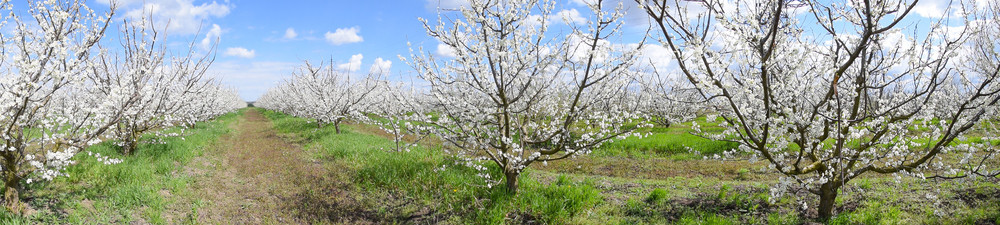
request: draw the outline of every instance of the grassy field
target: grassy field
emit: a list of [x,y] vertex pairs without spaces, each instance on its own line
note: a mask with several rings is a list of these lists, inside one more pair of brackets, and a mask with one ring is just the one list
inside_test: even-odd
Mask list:
[[[172,196],[190,195],[187,186],[190,177],[177,172],[193,158],[202,155],[206,147],[213,143],[221,135],[229,132],[228,124],[236,118],[238,113],[231,113],[206,123],[199,123],[192,129],[184,130],[184,137],[173,137],[161,138],[158,143],[142,144],[132,156],[121,155],[118,147],[106,142],[89,148],[89,152],[124,160],[120,164],[106,165],[85,153],[78,154],[74,159],[77,163],[67,169],[68,176],[58,178],[51,182],[35,182],[29,188],[27,203],[33,208],[28,214],[20,216],[12,215],[4,211],[0,213],[0,224],[80,224],[147,223],[164,224],[163,214]],[[148,141],[155,137],[147,136],[144,140]]]
[[[473,169],[461,165],[434,144],[414,148],[408,152],[394,152],[387,133],[369,125],[349,124],[337,135],[332,126],[318,128],[308,120],[257,108],[251,108],[199,125],[184,137],[166,138],[164,144],[146,144],[133,156],[119,156],[114,147],[104,144],[92,147],[90,151],[123,159],[120,165],[103,165],[85,154],[78,156],[78,163],[69,169],[70,176],[36,186],[27,199],[34,211],[25,217],[1,213],[0,224],[56,223],[205,223],[194,218],[177,218],[178,215],[195,215],[215,205],[197,200],[189,184],[193,178],[181,172],[193,158],[205,157],[205,148],[211,148],[219,137],[230,132],[233,125],[245,126],[245,110],[257,110],[268,118],[281,139],[302,148],[303,162],[316,164],[325,171],[321,177],[303,178],[292,186],[303,186],[291,196],[279,197],[302,207],[270,209],[291,210],[297,221],[314,223],[383,224],[800,224],[815,221],[815,207],[802,209],[799,199],[816,202],[815,196],[801,192],[772,200],[769,189],[779,176],[760,163],[712,160],[704,157],[735,147],[732,143],[711,141],[689,134],[688,124],[644,130],[652,134],[643,138],[630,138],[609,144],[587,156],[531,167],[524,173],[518,195],[511,195],[502,187],[486,187]],[[869,175],[845,185],[838,201],[838,215],[827,224],[1000,224],[1000,186],[994,181],[967,179],[942,181]],[[176,214],[178,207],[193,212]]]
[[[454,165],[454,161],[436,146],[425,146],[409,152],[391,152],[391,143],[380,130],[364,125],[350,125],[343,134],[334,134],[332,128],[317,129],[306,120],[268,111],[264,113],[280,131],[298,137],[317,160],[344,167],[357,191],[353,195],[381,221],[389,223],[509,224],[532,223],[567,224],[657,224],[666,223],[689,224],[798,224],[808,222],[816,215],[815,208],[802,210],[798,198],[816,202],[813,196],[803,193],[772,200],[768,190],[778,175],[765,169],[766,165],[735,161],[706,160],[702,158],[735,147],[732,143],[711,141],[689,134],[685,124],[672,128],[652,128],[652,135],[642,138],[631,138],[610,144],[589,156],[530,168],[523,176],[523,183],[517,195],[507,194],[502,187],[486,188],[471,169]],[[973,179],[949,181],[936,181],[884,176],[866,176],[846,185],[838,201],[839,215],[827,223],[842,224],[1000,223],[1000,187],[994,182]]]
[[[708,139],[693,135],[692,122],[687,122],[673,125],[669,128],[659,126],[639,129],[635,132],[648,135],[641,137],[631,137],[604,145],[600,151],[596,151],[590,156],[609,157],[650,158],[668,158],[678,160],[702,159],[703,157],[721,153],[725,151],[735,149],[739,145],[734,142],[713,141]],[[704,127],[703,131],[720,131],[723,129],[717,126],[717,122],[707,122],[705,117],[700,117],[693,120]]]

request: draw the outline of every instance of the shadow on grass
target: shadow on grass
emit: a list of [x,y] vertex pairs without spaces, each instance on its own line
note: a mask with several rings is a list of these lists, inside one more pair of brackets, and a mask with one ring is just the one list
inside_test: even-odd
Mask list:
[[295,194],[284,200],[291,209],[296,213],[295,215],[304,221],[315,222],[325,222],[355,224],[383,224],[388,221],[384,218],[380,217],[377,212],[364,208],[355,200],[350,192],[345,190],[351,190],[348,185],[332,181],[325,177],[315,176],[303,177],[304,180],[312,180],[315,182],[300,182],[300,185],[305,185],[305,188],[300,192]]

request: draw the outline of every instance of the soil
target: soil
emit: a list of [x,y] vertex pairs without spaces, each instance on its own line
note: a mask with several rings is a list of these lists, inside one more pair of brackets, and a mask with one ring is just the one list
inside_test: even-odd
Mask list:
[[186,223],[209,224],[297,224],[330,223],[366,224],[379,223],[370,218],[372,214],[362,209],[345,190],[349,187],[340,181],[345,177],[335,169],[310,160],[302,147],[279,136],[269,120],[256,110],[252,109],[246,111],[239,120],[231,124],[233,132],[225,135],[202,156],[194,159],[183,172],[193,178],[190,184],[190,196],[176,198],[163,216],[168,224]]

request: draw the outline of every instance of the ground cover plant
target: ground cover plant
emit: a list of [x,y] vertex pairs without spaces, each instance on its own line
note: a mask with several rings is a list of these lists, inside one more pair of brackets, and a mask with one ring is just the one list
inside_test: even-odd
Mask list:
[[[435,19],[411,18],[429,43],[416,41],[401,47],[404,69],[391,69],[392,62],[378,57],[367,71],[362,70],[362,54],[352,55],[348,63],[310,61],[285,71],[273,87],[244,89],[263,93],[250,108],[235,89],[222,84],[237,70],[239,78],[264,77],[254,72],[264,66],[276,71],[291,64],[226,62],[214,67],[217,55],[246,61],[257,56],[254,50],[233,46],[217,52],[222,35],[239,39],[233,28],[211,24],[203,35],[192,20],[174,21],[163,13],[176,5],[206,19],[227,14],[230,2],[196,5],[193,1],[153,2],[0,1],[0,178],[3,182],[0,224],[121,224],[905,224],[1000,224],[1000,159],[1000,4],[989,1],[957,0],[935,9],[926,0],[825,2],[774,0],[614,0],[561,1],[537,0],[436,2]],[[356,26],[325,33],[322,39],[333,46],[364,42]],[[313,31],[299,35],[290,27],[282,38],[257,37],[277,45],[320,40]],[[166,31],[195,33],[195,39],[168,39]]]
[[[991,31],[976,31],[971,23],[963,28],[946,30],[939,23],[923,25],[929,27],[928,34],[905,41],[889,41],[916,4],[905,2],[864,2],[852,5],[814,3],[804,4],[786,1],[741,2],[709,1],[686,3],[663,1],[639,1],[653,20],[661,43],[671,49],[683,74],[725,123],[726,133],[739,137],[715,137],[740,142],[739,151],[752,154],[786,176],[780,186],[797,185],[820,197],[818,203],[803,203],[818,208],[822,219],[832,218],[839,188],[865,173],[901,174],[919,177],[933,176],[950,169],[950,163],[939,163],[965,146],[951,145],[985,118],[992,118],[996,110],[999,68],[994,61],[998,53],[995,44],[972,41],[992,37],[991,25],[979,26]],[[703,10],[699,11],[678,11],[684,3]],[[974,14],[976,9],[957,8],[963,15]],[[984,18],[967,16],[961,19],[972,21]],[[721,45],[713,43],[718,39],[727,39]],[[812,29],[815,23],[822,29]]]
[[[139,145],[135,154],[126,156],[120,151],[121,147],[110,141],[89,147],[89,155],[78,155],[73,159],[77,163],[66,168],[67,176],[56,178],[52,182],[32,184],[27,203],[32,206],[28,214],[18,215],[8,211],[0,212],[0,223],[11,224],[60,223],[86,224],[95,223],[129,223],[139,221],[147,223],[162,224],[166,223],[164,217],[171,202],[177,201],[170,196],[180,196],[191,195],[189,187],[192,177],[179,172],[195,158],[203,155],[208,148],[222,135],[230,132],[230,126],[238,116],[235,112],[221,116],[210,122],[200,122],[191,128],[184,131],[184,135],[173,137],[143,136],[142,140],[157,140]],[[120,163],[112,165],[104,164],[95,158],[108,157],[122,159]],[[178,133],[182,128],[176,127],[167,129]],[[198,205],[194,205],[190,210],[197,210]]]
[[[375,220],[385,223],[399,222],[464,223],[611,223],[702,223],[710,222],[794,224],[814,220],[816,209],[801,211],[797,198],[810,198],[806,193],[772,200],[769,190],[778,174],[766,171],[766,166],[745,161],[723,162],[709,158],[675,160],[669,155],[655,155],[608,163],[612,156],[589,155],[570,163],[554,162],[547,166],[527,170],[525,187],[516,195],[504,192],[504,187],[470,186],[462,183],[478,180],[474,169],[441,169],[454,167],[455,160],[437,150],[417,147],[408,152],[392,151],[391,135],[375,127],[357,124],[349,125],[343,134],[337,135],[332,129],[317,130],[305,119],[291,117],[277,112],[265,112],[281,132],[296,134],[310,149],[312,157],[344,166],[365,207],[372,207]],[[851,205],[830,223],[945,223],[995,220],[997,215],[988,209],[999,207],[995,202],[998,185],[990,180],[971,180],[939,184],[937,181],[905,178],[899,184],[892,176],[865,176],[859,185],[850,185],[841,203]],[[983,198],[968,201],[960,200],[973,193]],[[918,193],[922,191],[931,191],[934,197]],[[949,218],[941,218],[941,214],[955,215]],[[917,202],[912,207],[902,202]],[[940,185],[935,191],[930,185]],[[468,209],[470,205],[481,208]]]
[[[778,198],[772,197],[769,190],[780,174],[768,171],[762,163],[751,164],[744,160],[722,161],[711,158],[676,158],[670,153],[648,153],[642,157],[615,156],[592,154],[567,163],[556,162],[528,169],[521,191],[515,195],[505,192],[503,187],[470,186],[464,183],[478,180],[476,170],[467,168],[445,169],[455,167],[457,160],[433,147],[415,147],[409,152],[394,152],[390,134],[369,125],[351,124],[339,135],[330,129],[315,129],[307,119],[291,117],[277,112],[269,111],[264,114],[273,121],[280,132],[294,134],[310,149],[310,156],[330,164],[343,165],[363,207],[372,209],[373,221],[380,223],[447,223],[510,224],[533,223],[577,224],[632,223],[648,224],[669,223],[693,224],[712,223],[750,223],[795,224],[816,220],[817,209],[802,209],[798,199],[813,198],[805,192]],[[840,215],[827,221],[832,224],[911,223],[970,223],[995,222],[999,187],[994,181],[978,179],[943,182],[906,177],[900,179],[890,176],[863,176],[856,185],[847,185],[841,199]]]
[[[186,57],[167,55],[160,48],[157,31],[146,29],[146,17],[137,21],[123,21],[118,32],[122,49],[108,49],[102,44],[115,15],[115,7],[104,13],[97,13],[83,1],[32,1],[20,2],[0,1],[4,16],[0,18],[0,26],[9,31],[0,42],[4,54],[0,55],[0,111],[3,115],[0,119],[0,174],[3,181],[3,207],[16,215],[29,208],[21,202],[28,189],[68,174],[66,168],[76,163],[78,153],[107,139],[115,139],[124,153],[129,153],[139,145],[139,139],[147,132],[182,124],[193,125],[247,105],[232,91],[203,76],[212,61],[212,51],[199,52],[189,45]],[[106,164],[119,163],[120,159],[105,156],[94,158]]]
[[[189,182],[200,178],[180,176],[172,171],[187,167],[184,161],[202,157],[206,142],[241,125],[250,112],[263,114],[282,138],[303,146],[303,162],[318,163],[328,170],[297,184],[308,187],[287,197],[290,206],[296,221],[314,223],[358,223],[521,224],[525,223],[570,224],[750,223],[791,224],[815,221],[816,210],[802,209],[798,199],[812,197],[804,192],[774,199],[768,190],[781,175],[770,171],[761,163],[751,164],[744,160],[721,161],[713,158],[675,158],[669,153],[649,153],[642,157],[617,156],[592,154],[567,163],[558,162],[526,169],[520,192],[512,194],[504,186],[467,185],[479,181],[478,170],[464,167],[459,160],[424,141],[407,152],[395,151],[392,135],[375,126],[362,124],[346,124],[339,135],[333,127],[316,128],[315,122],[273,111],[252,108],[191,129],[187,137],[168,137],[167,144],[149,144],[134,156],[120,156],[113,144],[94,146],[92,151],[122,157],[126,162],[108,166],[91,159],[68,168],[70,175],[48,183],[53,191],[40,191],[28,204],[41,206],[34,215],[23,217],[6,214],[9,222],[80,221],[117,223],[144,221],[152,223],[207,222],[201,214],[224,205],[200,199]],[[885,176],[864,176],[844,189],[838,204],[839,214],[826,222],[833,224],[910,223],[987,223],[996,221],[1000,188],[994,180],[964,179],[943,181]],[[188,208],[188,212],[178,213],[177,207]],[[96,206],[109,206],[105,212]],[[164,189],[173,197],[164,197]]]
[[[417,105],[401,112],[412,114],[410,121],[426,127],[440,143],[441,151],[455,155],[467,168],[477,169],[487,188],[505,182],[507,189],[516,195],[520,173],[538,161],[546,168],[550,161],[571,158],[597,150],[608,150],[594,157],[586,157],[575,169],[586,171],[594,162],[602,175],[621,174],[614,164],[638,164],[652,152],[679,160],[706,159],[748,161],[741,165],[730,165],[739,180],[748,180],[751,172],[762,166],[786,176],[765,176],[769,202],[786,197],[794,198],[801,213],[830,222],[836,214],[841,188],[868,173],[924,178],[978,176],[989,181],[997,178],[993,172],[975,172],[996,164],[989,142],[965,140],[984,137],[972,134],[978,124],[995,116],[998,94],[995,43],[988,42],[997,31],[988,18],[994,18],[996,6],[956,8],[956,18],[969,24],[959,28],[943,26],[944,20],[929,24],[900,25],[917,3],[910,2],[835,4],[776,1],[744,2],[716,1],[636,1],[652,22],[651,35],[676,60],[672,71],[687,85],[662,84],[676,79],[651,79],[633,87],[631,82],[647,76],[672,76],[655,68],[652,75],[632,70],[634,55],[643,45],[613,46],[604,41],[619,29],[620,10],[603,10],[603,1],[587,2],[593,11],[588,30],[575,29],[563,39],[548,39],[547,22],[554,3],[545,0],[508,3],[471,1],[469,7],[459,10],[461,18],[441,18],[436,26],[424,22],[429,36],[434,37],[456,56],[443,60],[421,50],[405,59],[428,85],[426,93],[408,99]],[[904,26],[929,27],[920,41],[894,38]],[[650,121],[660,125],[689,125],[690,130],[666,135],[671,127],[649,128]],[[654,110],[672,105],[691,104],[699,110]],[[959,158],[981,164],[954,167]],[[651,164],[670,168],[678,162],[656,162]],[[632,170],[658,171],[633,165]],[[572,168],[572,164],[561,163],[553,167]],[[615,144],[612,139],[635,135]],[[704,117],[686,124],[684,118]],[[668,92],[656,96],[648,90]],[[573,41],[586,36],[582,44]]]

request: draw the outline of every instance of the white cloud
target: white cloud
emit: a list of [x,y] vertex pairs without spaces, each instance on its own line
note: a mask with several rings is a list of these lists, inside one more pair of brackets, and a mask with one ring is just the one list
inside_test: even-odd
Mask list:
[[225,52],[224,54],[228,56],[232,56],[244,58],[254,58],[255,56],[255,50],[249,50],[245,48],[239,47],[235,47],[233,48],[228,48]]
[[944,10],[948,8],[949,1],[945,0],[927,0],[918,2],[916,6],[914,6],[913,11],[917,14],[922,17],[929,18],[940,18],[946,16],[946,14]]
[[351,72],[355,72],[359,70],[360,70],[363,57],[363,55],[361,54],[357,54],[351,56],[348,63],[341,64],[337,65],[337,69]]
[[[945,0],[922,0],[915,5],[912,11],[918,15],[925,18],[941,18],[949,16],[958,17],[962,17],[966,12],[959,3],[959,1]],[[980,9],[987,5],[988,0],[976,0],[972,3],[974,7]]]
[[448,45],[441,43],[440,42],[437,46],[436,53],[437,55],[449,57],[457,57],[455,49]]
[[528,15],[524,20],[524,24],[525,24],[533,28],[535,28],[539,26],[544,22],[548,22],[549,21],[545,21],[541,15]]
[[221,27],[217,24],[213,24],[211,29],[207,32],[205,36],[201,41],[201,47],[204,49],[208,49],[221,37],[222,31]]
[[587,22],[587,19],[582,16],[581,15],[579,11],[575,9],[566,9],[568,10],[564,10],[557,12],[557,16],[562,19],[569,24],[583,24]]
[[[674,61],[674,55],[670,49],[661,45],[651,44],[647,44],[642,46],[640,50],[639,65],[650,65],[654,67],[658,70],[673,69],[671,68],[676,67]],[[629,44],[625,47],[632,49],[636,48],[638,44]]]
[[339,28],[334,31],[336,32],[327,32],[325,35],[326,40],[330,42],[331,44],[336,45],[346,44],[353,43],[362,42],[363,38],[359,35],[358,36],[359,31],[359,27],[354,27],[350,28]]
[[287,28],[285,32],[284,37],[286,39],[295,39],[298,35],[298,33],[292,28]]
[[383,59],[379,57],[374,62],[371,66],[369,72],[372,73],[385,73],[389,72],[390,69],[392,64],[392,61],[387,60],[383,60]]
[[[134,19],[137,19],[151,15],[157,27],[161,29],[165,26],[168,34],[175,35],[179,35],[194,34],[205,29],[201,29],[204,22],[214,18],[220,18],[229,14],[231,10],[228,0],[221,3],[214,1],[210,3],[206,2],[196,6],[192,0],[116,0],[120,8],[125,11],[124,16]],[[103,4],[110,4],[111,0],[97,0]]]
[[[987,9],[990,5],[992,1],[996,1],[994,0],[975,0],[975,4],[977,9],[982,10]],[[1000,3],[992,3],[995,4],[1000,4]]]

